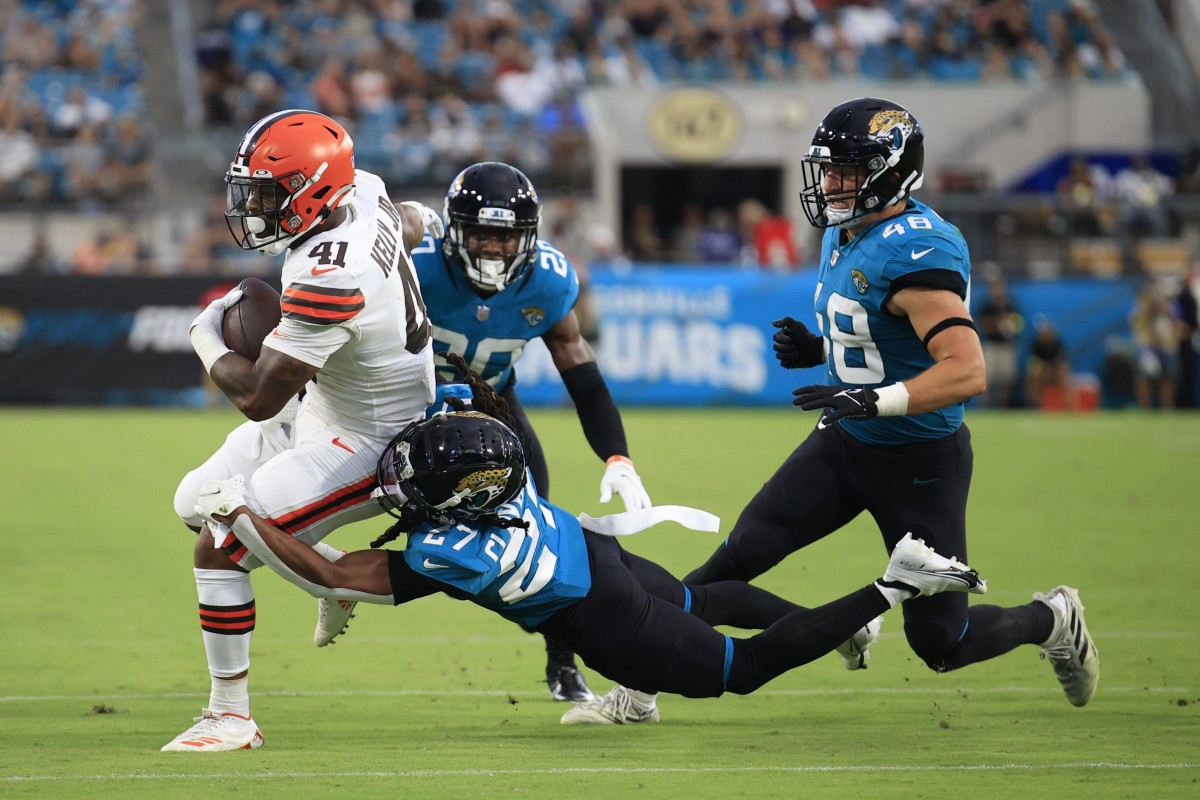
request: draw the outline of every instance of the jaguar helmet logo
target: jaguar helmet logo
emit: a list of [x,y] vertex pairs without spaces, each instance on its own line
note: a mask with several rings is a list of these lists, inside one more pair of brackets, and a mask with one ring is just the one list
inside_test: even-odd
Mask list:
[[[470,498],[470,505],[477,507],[486,507],[496,497],[503,493],[512,475],[512,468],[493,468],[475,471],[463,477],[455,487],[454,494],[459,497]],[[482,498],[476,498],[481,493],[486,495]]]
[[915,124],[909,113],[902,109],[888,109],[875,113],[868,124],[868,134],[878,141],[887,143],[893,150],[902,149],[904,143],[915,128]]

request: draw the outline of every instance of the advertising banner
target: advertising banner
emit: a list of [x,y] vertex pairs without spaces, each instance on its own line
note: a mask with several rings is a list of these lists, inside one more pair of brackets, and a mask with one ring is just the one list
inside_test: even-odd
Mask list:
[[182,279],[144,278],[36,277],[0,276],[0,402],[10,404],[139,405],[186,405],[200,402],[203,369],[189,344],[188,329],[203,303],[233,287],[235,281],[219,282],[210,278]]
[[[589,292],[599,321],[598,361],[614,397],[620,405],[700,406],[704,405],[787,406],[793,388],[824,381],[824,369],[783,370],[772,351],[773,320],[790,315],[817,330],[812,307],[816,286],[816,270],[784,275],[755,270],[641,265],[632,271],[593,270]],[[0,404],[78,404],[199,405],[205,401],[201,366],[188,341],[188,327],[202,305],[234,284],[202,278],[85,278],[0,276]],[[1066,344],[1073,371],[1099,374],[1109,338],[1129,336],[1128,316],[1138,287],[1131,281],[1080,279],[1045,282],[1013,281],[1009,290],[1028,322],[1018,350],[1028,353],[1034,315],[1042,314],[1054,322]],[[520,398],[526,405],[562,405],[570,402],[546,348],[535,339],[516,366]]]

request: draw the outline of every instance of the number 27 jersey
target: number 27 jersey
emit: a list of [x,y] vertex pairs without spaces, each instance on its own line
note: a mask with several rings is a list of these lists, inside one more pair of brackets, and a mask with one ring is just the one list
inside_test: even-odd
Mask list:
[[[923,203],[910,199],[903,214],[867,226],[848,242],[841,243],[842,231],[832,227],[824,233],[815,302],[817,321],[826,340],[828,385],[877,388],[910,379],[935,364],[907,318],[894,315],[886,309],[887,300],[904,288],[919,286],[948,290],[967,300],[969,288],[970,262],[967,245],[960,232]],[[845,431],[868,443],[890,445],[943,437],[962,426],[963,404],[958,403],[939,410],[917,415],[840,421]]]

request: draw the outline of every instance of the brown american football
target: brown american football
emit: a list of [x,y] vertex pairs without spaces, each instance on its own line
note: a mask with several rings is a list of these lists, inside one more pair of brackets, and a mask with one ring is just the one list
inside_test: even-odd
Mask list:
[[227,347],[252,361],[256,361],[260,354],[263,340],[278,324],[281,318],[280,295],[274,288],[259,278],[249,277],[237,285],[243,292],[242,297],[225,311],[222,320],[222,334]]

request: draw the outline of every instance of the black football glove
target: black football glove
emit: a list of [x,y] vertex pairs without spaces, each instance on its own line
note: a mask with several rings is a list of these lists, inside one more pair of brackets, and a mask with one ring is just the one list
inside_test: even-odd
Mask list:
[[875,390],[868,388],[847,388],[839,386],[819,385],[810,385],[794,390],[793,404],[806,411],[824,408],[829,410],[825,412],[824,422],[828,424],[844,418],[849,419],[864,420],[876,417],[878,412],[876,403],[878,396]]
[[783,367],[789,369],[817,366],[825,362],[824,342],[823,337],[811,333],[803,323],[790,317],[786,317],[771,323],[780,330],[773,335],[775,355]]

